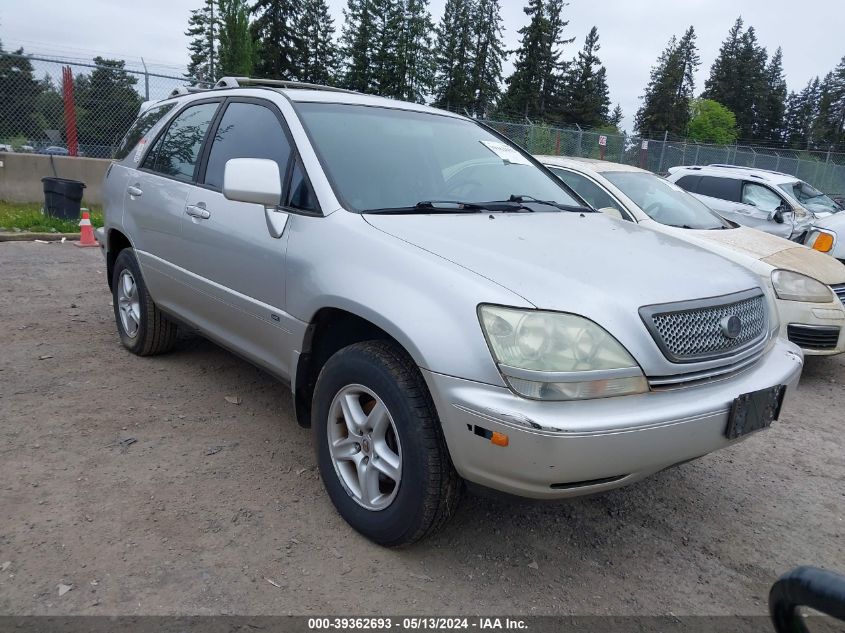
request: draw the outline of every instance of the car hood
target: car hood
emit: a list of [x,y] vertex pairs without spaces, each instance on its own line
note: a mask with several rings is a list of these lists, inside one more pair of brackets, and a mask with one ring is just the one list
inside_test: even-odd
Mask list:
[[757,287],[756,278],[745,269],[690,243],[597,213],[539,213],[494,214],[366,215],[366,220],[376,228],[483,276],[510,290],[538,308],[582,314],[612,329],[611,321],[630,322],[640,306],[717,296]]
[[777,236],[747,227],[741,226],[730,230],[699,230],[691,231],[702,245],[709,244],[751,257],[773,267],[797,272],[817,279],[828,285],[845,283],[845,267],[829,256]]

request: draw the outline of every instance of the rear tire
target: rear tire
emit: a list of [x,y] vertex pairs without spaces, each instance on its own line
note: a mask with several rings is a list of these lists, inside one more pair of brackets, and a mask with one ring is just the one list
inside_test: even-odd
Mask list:
[[326,489],[339,514],[356,530],[377,544],[393,547],[414,543],[441,528],[453,513],[459,501],[461,482],[451,462],[434,405],[419,369],[402,349],[386,341],[369,341],[348,346],[333,355],[320,372],[314,392],[312,411],[312,430],[319,470]]
[[113,304],[116,323],[121,343],[131,352],[140,356],[150,356],[164,353],[172,349],[176,340],[177,326],[158,309],[147,291],[134,251],[130,247],[121,251],[115,261],[112,280]]

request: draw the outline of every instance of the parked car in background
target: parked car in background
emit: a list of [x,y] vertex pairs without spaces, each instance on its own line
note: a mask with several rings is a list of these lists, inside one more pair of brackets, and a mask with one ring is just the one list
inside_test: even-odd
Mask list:
[[14,150],[12,146],[8,144],[0,144],[0,152],[6,152],[10,153],[15,151]]
[[722,165],[670,167],[667,179],[694,195],[722,216],[739,224],[762,230],[787,239],[802,241],[816,218],[812,212],[795,200],[790,192],[800,181],[793,176],[769,171]]
[[537,156],[541,161],[594,207],[606,210],[624,219],[705,247],[751,270],[774,294],[781,324],[780,334],[801,347],[806,355],[830,355],[845,352],[845,310],[840,299],[845,299],[845,267],[829,257],[799,244],[725,220],[679,187],[649,172],[626,165],[589,159]]
[[463,480],[516,495],[550,500],[612,489],[728,445],[770,425],[802,372],[801,349],[777,336],[779,323],[765,287],[749,271],[692,244],[592,212],[576,194],[517,146],[469,118],[417,104],[290,82],[224,78],[214,90],[181,92],[147,109],[128,133],[103,183],[105,225],[101,234],[118,335],[126,350],[142,356],[163,353],[174,346],[177,323],[185,323],[288,382],[298,422],[312,429],[317,466],[330,499],[346,521],[373,541],[386,545],[410,544],[440,527],[455,509]]
[[58,155],[65,156],[69,154],[68,150],[64,147],[58,146],[48,146],[38,151],[42,154],[53,155]]

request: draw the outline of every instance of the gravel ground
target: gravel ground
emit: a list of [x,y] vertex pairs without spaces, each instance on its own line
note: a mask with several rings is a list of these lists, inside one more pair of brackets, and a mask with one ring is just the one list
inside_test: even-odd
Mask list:
[[[296,426],[287,389],[262,372],[198,336],[184,335],[175,353],[150,360],[132,356],[118,344],[100,252],[61,244],[3,243],[0,252],[0,614],[394,614],[398,613],[603,614],[763,614],[770,584],[790,567],[806,563],[845,572],[845,359],[808,359],[799,392],[775,427],[736,446],[605,495],[555,504],[515,504],[469,496],[444,532],[409,549],[394,551],[375,547],[348,528],[329,503],[316,473],[309,432]],[[59,597],[59,584],[73,587]]]

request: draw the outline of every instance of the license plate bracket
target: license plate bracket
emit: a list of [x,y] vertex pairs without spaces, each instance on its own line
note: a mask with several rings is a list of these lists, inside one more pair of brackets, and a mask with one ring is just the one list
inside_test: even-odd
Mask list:
[[786,388],[783,384],[765,389],[740,395],[732,403],[725,432],[725,436],[729,439],[735,439],[756,431],[769,427],[779,416]]

